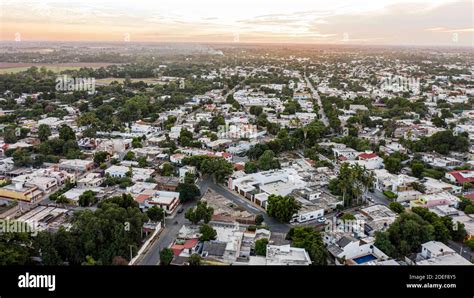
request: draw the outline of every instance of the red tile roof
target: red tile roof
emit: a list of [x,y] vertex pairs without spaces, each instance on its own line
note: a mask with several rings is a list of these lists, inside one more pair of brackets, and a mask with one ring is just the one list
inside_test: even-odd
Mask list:
[[369,159],[373,158],[378,157],[377,154],[373,153],[363,153],[358,156],[361,159]]
[[171,248],[175,256],[179,256],[180,253],[185,249],[190,249],[196,246],[199,241],[198,239],[188,239],[190,240],[186,240],[184,244],[174,244]]
[[152,195],[141,194],[139,195],[135,198],[135,201],[139,202],[137,203],[142,203],[146,200],[152,197],[150,196]]
[[458,183],[462,184],[466,182],[474,182],[474,175],[471,177],[463,177],[462,174],[474,173],[474,171],[470,170],[459,170],[457,171],[453,171],[448,173],[453,176]]

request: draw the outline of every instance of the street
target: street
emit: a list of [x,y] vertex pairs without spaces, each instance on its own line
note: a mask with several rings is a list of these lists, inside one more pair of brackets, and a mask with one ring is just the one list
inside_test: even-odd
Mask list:
[[466,246],[457,242],[451,241],[453,240],[448,240],[448,246],[463,257],[468,260],[471,261],[474,259],[474,254],[469,247]]
[[325,126],[329,126],[329,122],[327,117],[324,111],[322,104],[321,99],[316,89],[314,88],[309,79],[306,75],[306,72],[305,75],[305,79],[309,88],[311,89],[312,93],[312,97],[316,100],[319,107],[318,109],[318,113],[320,117],[320,119],[324,124]]

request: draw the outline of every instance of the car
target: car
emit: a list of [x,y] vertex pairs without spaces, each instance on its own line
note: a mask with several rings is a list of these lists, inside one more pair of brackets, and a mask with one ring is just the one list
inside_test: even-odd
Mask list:
[[177,213],[181,213],[185,210],[183,208],[179,208],[181,209],[178,209]]
[[318,218],[317,219],[318,223],[323,223],[327,220],[326,219],[325,217],[320,217]]
[[339,218],[345,214],[344,212],[338,212],[336,215],[337,218]]

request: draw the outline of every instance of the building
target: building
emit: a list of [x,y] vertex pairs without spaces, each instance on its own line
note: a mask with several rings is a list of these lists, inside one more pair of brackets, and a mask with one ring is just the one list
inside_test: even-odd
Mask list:
[[31,175],[20,175],[12,179],[12,183],[17,184],[23,184],[27,186],[35,186],[39,189],[45,193],[50,193],[56,189],[58,187],[57,180],[53,178],[35,176]]
[[0,197],[5,198],[16,200],[25,201],[30,203],[34,203],[43,197],[43,192],[36,186],[27,186],[22,183],[15,183],[17,184],[12,184],[4,186],[5,187],[0,188]]
[[286,168],[278,170],[271,170],[247,175],[237,178],[229,178],[228,185],[229,188],[235,191],[249,200],[265,208],[268,197],[271,194],[284,196],[288,195],[294,190],[305,187],[306,183],[298,174],[296,170],[292,168]]
[[62,160],[59,165],[59,169],[67,171],[70,172],[86,172],[92,170],[94,166],[94,162],[91,160],[71,159],[67,159],[69,160]]
[[153,189],[148,189],[139,194],[135,199],[139,204],[142,210],[146,210],[152,206],[156,206],[162,208],[166,213],[168,215],[172,214],[176,209],[180,202],[179,197],[179,192],[161,191],[157,191]]
[[160,190],[171,191],[175,191],[180,182],[180,179],[176,177],[170,176],[155,176],[155,181],[157,185],[157,189]]
[[90,188],[99,187],[105,180],[106,179],[100,175],[102,174],[96,173],[89,173],[84,177],[82,178],[77,181],[77,186],[81,188],[85,188],[89,187]]
[[113,165],[105,170],[105,173],[112,177],[117,178],[123,178],[127,176],[131,169],[131,177],[132,181],[144,181],[152,177],[152,175],[155,171],[152,169],[130,167]]
[[448,266],[457,265],[472,265],[472,263],[457,253],[452,249],[443,243],[436,241],[430,241],[423,244],[421,252],[417,255],[414,263],[417,265],[450,265]]
[[422,195],[416,200],[410,201],[410,207],[420,207],[429,208],[437,206],[444,205],[456,208],[460,202],[459,198],[453,195],[448,192],[441,192],[443,193],[426,194]]
[[304,248],[298,248],[292,247],[288,244],[279,246],[275,245],[267,245],[266,261],[266,265],[289,265],[294,266],[303,265],[311,265],[312,262],[308,254]]
[[454,183],[458,185],[462,185],[465,183],[474,183],[474,170],[460,170],[456,171],[452,171],[445,174],[445,178]]

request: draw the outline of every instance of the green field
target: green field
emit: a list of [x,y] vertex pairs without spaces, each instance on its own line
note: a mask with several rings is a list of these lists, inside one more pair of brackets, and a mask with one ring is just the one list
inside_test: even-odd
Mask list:
[[[55,71],[53,72],[58,72],[66,70],[77,70],[81,68],[82,67],[74,66],[66,66],[48,65],[44,65],[44,67],[48,70]],[[24,67],[20,67],[4,68],[0,69],[0,74],[15,73],[21,72],[26,70],[32,66],[22,66]]]

